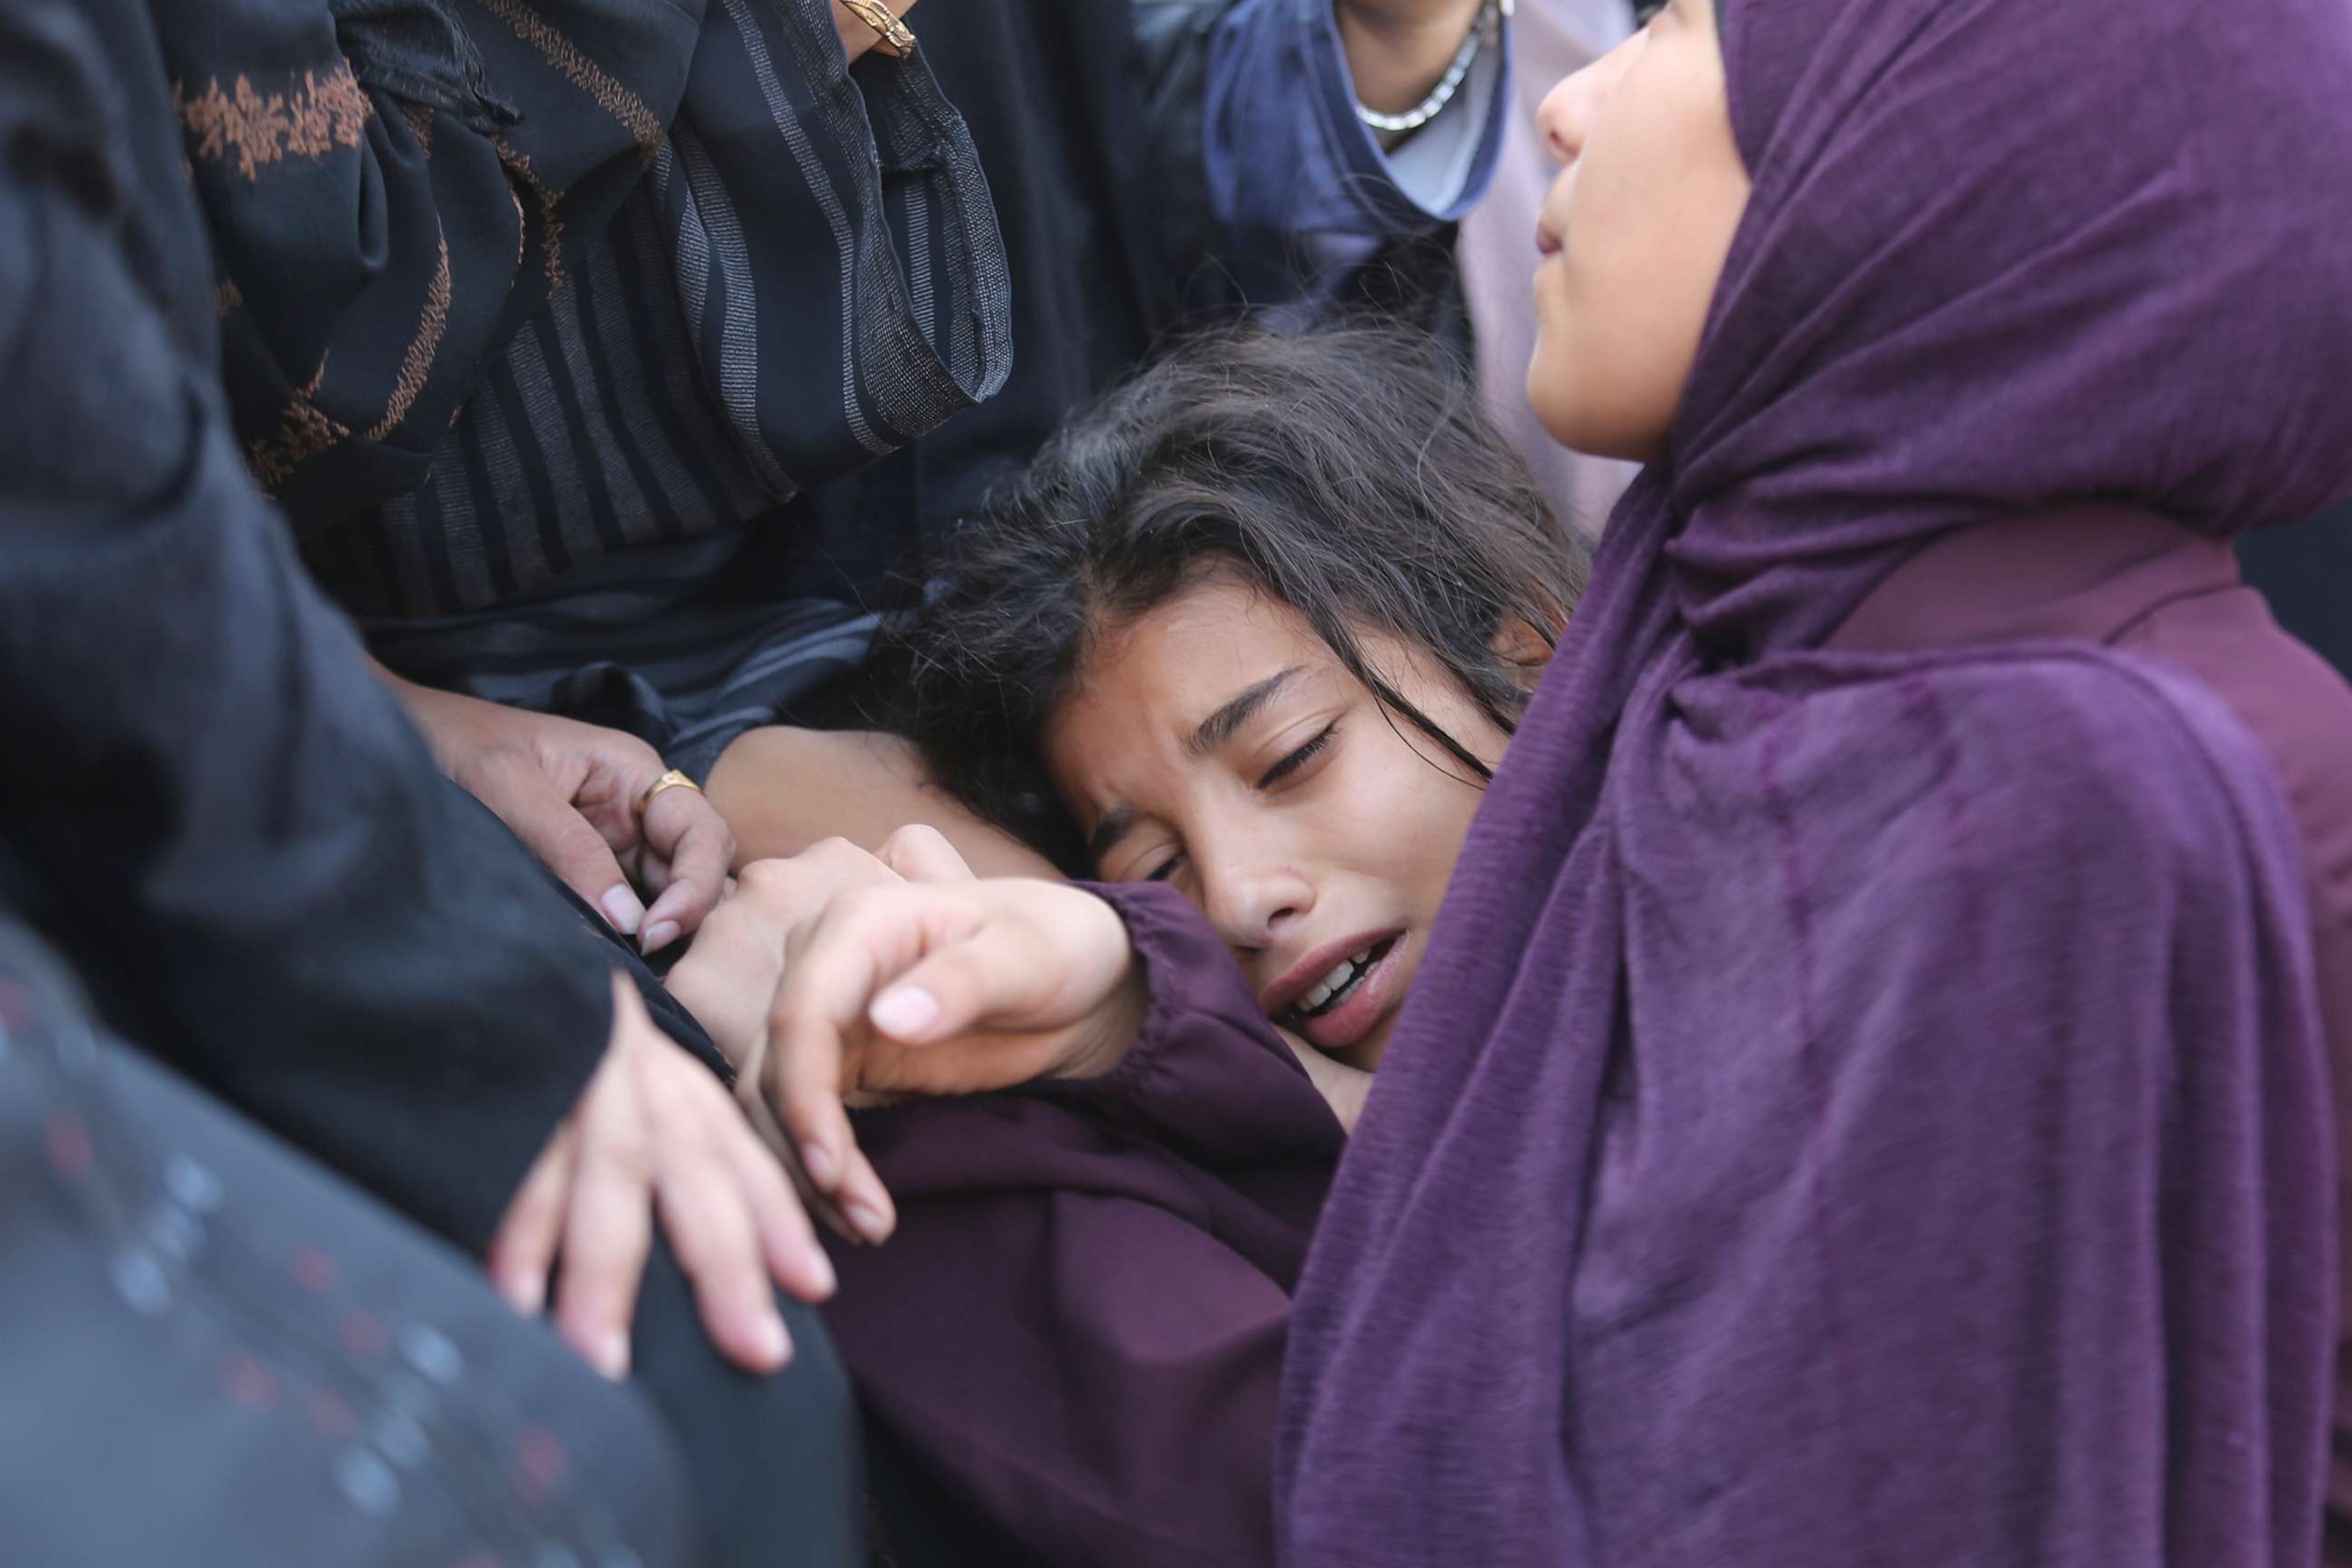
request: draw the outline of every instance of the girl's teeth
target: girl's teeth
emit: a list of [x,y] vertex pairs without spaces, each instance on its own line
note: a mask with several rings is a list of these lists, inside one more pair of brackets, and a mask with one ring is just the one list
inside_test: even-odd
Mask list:
[[1327,1003],[1345,986],[1360,969],[1369,964],[1371,949],[1341,962],[1295,1005],[1300,1013],[1311,1014]]

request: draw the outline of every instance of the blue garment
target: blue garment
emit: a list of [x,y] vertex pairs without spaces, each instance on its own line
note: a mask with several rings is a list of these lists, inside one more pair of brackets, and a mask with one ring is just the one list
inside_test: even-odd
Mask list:
[[1237,259],[1277,264],[1259,277],[1258,303],[1276,303],[1285,270],[1314,294],[1327,294],[1355,267],[1390,242],[1425,234],[1460,219],[1487,190],[1502,145],[1509,93],[1508,24],[1491,47],[1482,47],[1454,98],[1430,122],[1387,153],[1357,116],[1355,89],[1329,0],[1241,0],[1220,17],[1210,46],[1202,153],[1213,207]]

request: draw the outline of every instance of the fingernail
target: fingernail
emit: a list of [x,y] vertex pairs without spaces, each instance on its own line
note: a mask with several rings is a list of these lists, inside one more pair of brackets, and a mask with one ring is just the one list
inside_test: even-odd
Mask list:
[[820,1297],[829,1298],[838,1288],[837,1275],[828,1257],[821,1245],[812,1244],[809,1249],[811,1258],[809,1271],[814,1287]]
[[645,932],[641,940],[641,953],[650,954],[675,940],[680,933],[680,924],[674,921],[665,920],[656,923]]
[[790,1359],[791,1341],[781,1318],[772,1311],[757,1321],[755,1331],[759,1353],[765,1362],[772,1365],[780,1365]]
[[830,1191],[838,1178],[839,1167],[830,1152],[822,1142],[812,1140],[803,1143],[801,1153],[802,1165],[811,1183],[820,1190]]
[[614,929],[625,935],[635,935],[645,914],[645,908],[632,889],[624,883],[607,890],[599,900],[599,905]]
[[901,1038],[912,1037],[929,1026],[939,1016],[941,1009],[936,998],[919,986],[904,985],[889,989],[874,1001],[868,1013],[873,1025],[886,1034]]
[[544,1305],[545,1280],[542,1276],[532,1274],[516,1274],[502,1278],[499,1287],[502,1297],[515,1311],[527,1318],[539,1316]]
[[889,1229],[888,1221],[880,1209],[862,1200],[849,1202],[844,1205],[844,1212],[855,1228],[870,1242],[878,1243],[887,1238]]
[[629,1366],[629,1341],[625,1331],[614,1330],[600,1337],[593,1361],[595,1369],[609,1380],[618,1382],[625,1379]]

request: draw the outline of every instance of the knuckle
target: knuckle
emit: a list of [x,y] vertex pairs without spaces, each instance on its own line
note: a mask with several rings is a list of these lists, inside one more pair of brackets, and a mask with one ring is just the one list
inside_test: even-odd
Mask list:
[[790,860],[762,858],[747,863],[736,873],[739,891],[762,897],[787,895],[798,878]]
[[919,854],[946,847],[947,840],[936,828],[925,824],[907,824],[894,830],[884,843],[885,858],[909,854]]
[[890,885],[862,883],[844,889],[836,898],[835,904],[845,922],[860,924],[873,920],[889,908],[894,889]]
[[834,836],[821,839],[811,846],[805,853],[805,858],[823,864],[845,864],[865,857],[865,852],[845,837]]
[[[604,1130],[593,1154],[593,1163],[609,1175],[641,1182],[650,1174],[656,1150],[656,1142],[642,1119],[631,1118]],[[591,1157],[583,1151],[583,1163]]]

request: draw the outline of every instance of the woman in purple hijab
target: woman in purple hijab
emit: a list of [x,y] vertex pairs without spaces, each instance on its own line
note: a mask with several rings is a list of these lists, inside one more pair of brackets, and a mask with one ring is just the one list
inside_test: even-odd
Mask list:
[[[1559,89],[1545,120],[1565,172],[1547,210],[1531,395],[1549,428],[1573,445],[1650,465],[1611,522],[1590,589],[1488,794],[1315,1241],[1289,1321],[1276,1484],[1284,1558],[1307,1565],[2300,1564],[2319,1551],[2336,1327],[2336,1179],[2327,1046],[2352,1047],[2352,698],[2236,584],[2227,536],[2308,515],[2352,489],[2352,11],[2340,1],[1674,0],[1643,35]],[[855,1181],[835,1087],[952,1088],[1110,1071],[1135,1041],[1204,1025],[1184,998],[1223,984],[1160,912],[1124,926],[1080,889],[989,882],[870,892],[811,922],[775,1023],[782,1120],[835,1184]]]

